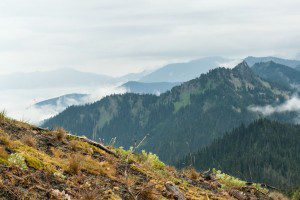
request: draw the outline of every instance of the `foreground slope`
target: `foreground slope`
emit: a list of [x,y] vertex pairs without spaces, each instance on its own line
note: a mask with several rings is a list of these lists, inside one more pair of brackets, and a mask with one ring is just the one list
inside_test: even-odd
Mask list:
[[287,124],[261,119],[250,124],[248,127],[242,126],[225,135],[223,138],[215,141],[209,146],[201,150],[197,153],[191,156],[187,156],[185,160],[179,164],[182,166],[188,166],[191,164],[199,170],[205,170],[211,168],[216,168],[239,177],[246,177],[250,181],[261,182],[284,189],[292,188],[300,185],[300,148],[299,144],[300,138],[300,125]]
[[0,199],[63,199],[67,200],[74,199],[115,199],[140,200],[163,199],[233,199],[237,198],[258,199],[269,199],[267,190],[256,184],[249,186],[244,182],[226,175],[216,174],[202,175],[193,170],[186,170],[179,172],[163,163],[154,155],[149,153],[135,154],[134,150],[128,151],[104,146],[85,139],[66,134],[64,130],[49,131],[6,118],[1,112],[0,120]]
[[107,142],[116,137],[116,145],[128,148],[141,139],[148,135],[145,143],[142,148],[157,154],[165,161],[169,163],[174,163],[190,152],[194,152],[203,147],[209,144],[216,138],[220,137],[226,132],[243,123],[247,124],[260,117],[260,114],[251,111],[247,108],[252,105],[272,105],[280,103],[286,100],[292,92],[288,89],[279,87],[261,79],[261,78],[254,74],[244,61],[233,69],[220,68],[212,70],[196,79],[186,82],[179,86],[174,87],[171,91],[164,93],[159,96],[131,94],[117,95],[109,96],[91,105],[79,106],[74,106],[67,109],[63,112],[45,122],[44,127],[53,128],[57,126],[61,126],[75,134],[84,134],[88,137],[95,140],[101,139]]

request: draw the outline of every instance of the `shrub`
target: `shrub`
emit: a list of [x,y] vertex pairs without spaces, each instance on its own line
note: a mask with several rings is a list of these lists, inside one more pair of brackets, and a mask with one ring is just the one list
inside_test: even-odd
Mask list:
[[53,174],[54,176],[59,178],[63,180],[67,179],[66,178],[66,177],[62,172],[58,171]]
[[51,151],[55,158],[61,158],[63,154],[63,152],[59,149],[52,147],[51,146]]
[[183,170],[183,174],[189,178],[193,180],[197,180],[200,176],[198,172],[193,168],[187,168]]
[[11,142],[10,136],[6,133],[4,131],[0,130],[0,140],[2,143],[3,144],[9,146]]
[[298,189],[297,190],[293,192],[292,199],[293,200],[300,200],[300,188]]
[[157,196],[155,195],[154,186],[156,186],[152,184],[152,186],[150,183],[146,183],[148,184],[145,184],[142,186],[140,191],[138,195],[139,198],[137,199],[142,199],[153,200],[157,199]]
[[63,128],[59,127],[61,128],[56,128],[55,133],[56,133],[55,137],[56,135],[55,139],[58,141],[64,141],[67,136],[67,133]]
[[0,158],[7,159],[9,156],[6,151],[4,147],[0,147]]
[[22,138],[22,142],[27,145],[34,148],[37,146],[37,142],[35,138],[29,135],[27,135]]
[[67,172],[71,174],[79,174],[77,173],[81,170],[81,166],[82,156],[77,154],[74,154],[73,156],[72,154],[68,161],[68,167]]
[[23,170],[27,170],[28,168],[26,164],[25,159],[21,154],[15,153],[16,154],[11,154],[8,159],[8,162],[12,165],[20,167]]
[[142,161],[143,160],[148,164],[155,169],[162,169],[166,166],[165,165],[162,161],[160,161],[158,156],[157,155],[150,152],[151,153],[147,153],[147,152],[143,150],[141,154]]
[[0,121],[4,121],[6,118],[6,111],[4,110],[0,112]]
[[223,187],[227,188],[236,187],[242,187],[246,185],[246,182],[245,181],[241,181],[240,179],[233,177],[221,172],[220,170],[213,169],[213,173],[216,175],[217,179],[219,179]]
[[273,200],[287,200],[289,199],[282,194],[278,192],[271,192],[269,195],[269,197]]

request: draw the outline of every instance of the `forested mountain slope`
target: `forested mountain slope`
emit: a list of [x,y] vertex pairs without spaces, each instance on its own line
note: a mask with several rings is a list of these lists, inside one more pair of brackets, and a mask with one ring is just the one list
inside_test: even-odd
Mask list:
[[252,123],[247,127],[243,125],[229,133],[225,135],[222,139],[218,139],[209,146],[192,155],[187,156],[186,159],[179,163],[179,166],[190,166],[191,163],[197,170],[205,170],[215,168],[219,169],[227,173],[243,178],[247,177],[248,181],[252,181],[261,182],[284,189],[295,187],[300,185],[300,147],[299,143],[300,139],[300,125],[296,125],[281,123],[274,121],[270,121],[265,119],[261,119]]
[[273,82],[277,82],[281,84],[288,85],[300,85],[300,71],[284,65],[278,64],[272,61],[268,61],[270,62],[262,63],[257,63],[251,68],[256,74],[265,79]]
[[252,105],[269,105],[277,104],[286,100],[291,93],[288,89],[281,88],[263,80],[253,73],[244,61],[233,69],[220,68],[212,70],[208,73],[174,88],[170,91],[160,95],[161,96],[131,94],[115,95],[109,96],[93,104],[82,106],[72,106],[60,114],[46,121],[43,126],[51,128],[57,126],[61,126],[70,131],[79,135],[84,134],[88,137],[97,140],[100,138],[107,142],[116,136],[116,145],[128,148],[141,139],[148,135],[141,148],[159,155],[161,159],[169,163],[176,162],[188,153],[193,152],[209,144],[216,138],[218,138],[231,129],[238,126],[242,123],[247,124],[260,117],[258,113],[252,112],[247,108]]
[[153,94],[158,95],[172,89],[175,86],[180,85],[180,83],[172,82],[159,82],[147,83],[135,81],[129,81],[119,87],[120,88],[125,88],[127,92],[131,93],[144,94]]

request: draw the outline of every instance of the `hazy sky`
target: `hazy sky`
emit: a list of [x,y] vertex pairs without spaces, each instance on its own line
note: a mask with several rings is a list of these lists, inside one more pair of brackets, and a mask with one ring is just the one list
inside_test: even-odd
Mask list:
[[204,0],[25,0],[0,0],[0,73],[9,73],[19,71],[25,71],[48,70],[63,67],[70,67],[86,71],[115,75],[119,75],[131,72],[135,72],[159,66],[165,63],[207,56],[218,55],[234,57],[242,57],[248,55],[278,55],[290,58],[300,58],[300,0],[294,0]]

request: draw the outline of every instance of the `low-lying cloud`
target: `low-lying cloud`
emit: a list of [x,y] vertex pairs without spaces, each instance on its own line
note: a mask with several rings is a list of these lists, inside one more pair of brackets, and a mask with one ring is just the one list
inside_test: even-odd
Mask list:
[[264,106],[250,106],[249,109],[250,110],[254,112],[258,112],[264,114],[262,115],[268,116],[275,113],[292,112],[292,111],[297,112],[300,114],[300,98],[296,95],[297,96],[293,96],[293,97],[282,104],[275,106],[268,105]]
[[[120,94],[126,92],[126,90],[115,85],[105,85],[98,88],[62,88],[42,89],[20,90],[7,90],[0,92],[2,93],[0,101],[0,110],[5,110],[9,117],[19,120],[22,120],[36,125],[40,124],[43,120],[47,119],[61,112],[69,106],[74,105],[80,105],[88,103],[92,103],[99,100],[108,95],[113,94]],[[45,105],[38,107],[34,105],[41,101],[52,98],[71,93],[75,93],[90,94],[78,101],[71,99],[66,98],[64,102],[59,101],[54,105]]]

